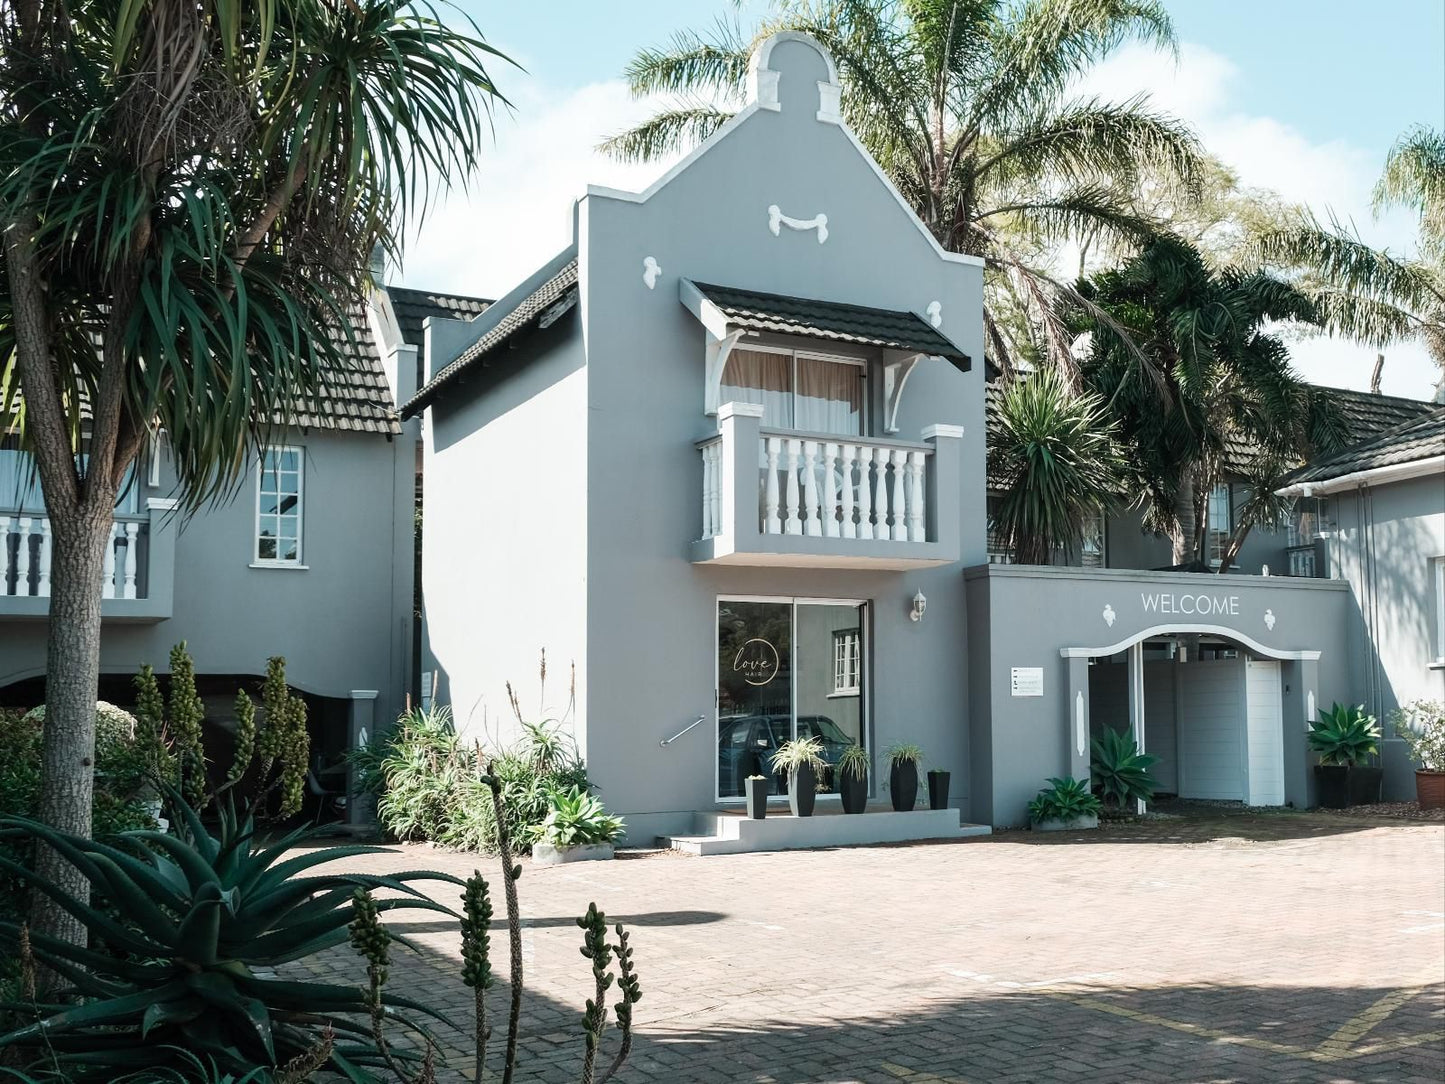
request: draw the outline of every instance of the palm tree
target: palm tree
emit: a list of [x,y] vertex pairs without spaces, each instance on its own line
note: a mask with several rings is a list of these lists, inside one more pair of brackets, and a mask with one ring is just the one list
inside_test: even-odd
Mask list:
[[1089,309],[1080,312],[1075,328],[1090,335],[1082,368],[1084,384],[1104,398],[1129,451],[1133,484],[1147,527],[1172,539],[1174,565],[1202,567],[1208,560],[1207,500],[1214,487],[1239,472],[1251,494],[1219,568],[1226,572],[1252,526],[1279,516],[1285,509],[1273,495],[1283,476],[1313,450],[1331,450],[1344,440],[1343,419],[1327,397],[1296,377],[1283,341],[1261,329],[1271,321],[1313,322],[1316,314],[1308,298],[1291,285],[1265,273],[1234,268],[1211,269],[1197,250],[1179,239],[1158,238],[1121,267],[1082,281],[1078,290],[1113,320],[1100,323]]
[[1124,462],[1118,450],[1118,434],[1101,398],[1090,393],[1075,393],[1057,369],[1044,369],[1006,384],[988,421],[988,472],[992,486],[1000,490],[992,525],[1020,564],[1050,564],[1054,553],[1077,548],[1089,521],[1104,516],[1121,497]]
[[[465,178],[490,133],[490,112],[499,99],[485,65],[498,56],[474,29],[460,32],[438,22],[430,9],[395,0],[112,0],[74,4],[43,0],[0,3],[0,221],[5,257],[0,280],[0,427],[32,451],[53,531],[41,819],[61,831],[89,834],[103,555],[120,486],[135,458],[164,432],[189,509],[232,492],[248,468],[248,453],[293,419],[301,402],[341,376],[373,245],[393,250],[405,224],[424,208],[430,187]],[[37,872],[83,901],[87,880],[48,849]],[[43,933],[78,941],[85,933],[65,912],[39,901],[35,925]]]
[[1001,369],[1008,370],[1033,336],[1060,366],[1073,367],[1059,299],[1079,299],[1044,267],[1055,244],[1095,232],[1103,239],[1139,243],[1152,223],[1134,210],[1132,196],[1143,177],[1186,192],[1196,189],[1202,156],[1194,136],[1177,120],[1149,110],[1141,97],[1119,104],[1071,95],[1073,82],[1125,40],[1173,49],[1173,29],[1162,5],[1151,0],[888,0],[776,0],[776,12],[749,39],[724,22],[708,33],[682,32],[666,47],[639,51],[625,73],[634,95],[670,95],[671,102],[649,120],[604,142],[603,149],[625,160],[652,159],[708,137],[741,105],[749,55],[755,42],[781,29],[807,32],[831,50],[839,68],[844,118],[938,241],[947,250],[986,257],[989,267],[985,320],[988,350]]
[[1436,400],[1445,401],[1445,134],[1420,126],[1406,133],[1393,147],[1374,193],[1373,209],[1376,214],[1401,206],[1418,214],[1418,241],[1414,256],[1396,255],[1367,246],[1354,231],[1333,220],[1327,226],[1305,213],[1287,227],[1263,233],[1253,249],[1258,259],[1298,274],[1300,287],[1313,299],[1323,328],[1380,349],[1408,341],[1420,341],[1441,371]]

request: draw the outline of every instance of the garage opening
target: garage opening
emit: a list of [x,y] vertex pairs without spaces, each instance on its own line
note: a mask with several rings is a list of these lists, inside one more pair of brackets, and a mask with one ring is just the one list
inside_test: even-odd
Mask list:
[[1159,758],[1151,771],[1157,783],[1156,796],[1234,802],[1258,806],[1285,804],[1284,739],[1284,661],[1265,656],[1227,638],[1190,632],[1148,637],[1118,652],[1090,657],[1088,688],[1090,729],[1096,737],[1106,727],[1134,734],[1140,750]]

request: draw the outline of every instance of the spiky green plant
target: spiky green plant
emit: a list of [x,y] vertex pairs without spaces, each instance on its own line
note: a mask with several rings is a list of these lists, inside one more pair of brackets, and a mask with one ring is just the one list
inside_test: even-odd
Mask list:
[[775,773],[782,775],[790,775],[802,768],[810,767],[820,779],[828,767],[823,755],[826,749],[818,736],[809,735],[782,743],[770,758],[770,765]]
[[182,788],[187,800],[199,808],[208,803],[208,781],[203,739],[204,706],[196,690],[194,664],[184,640],[170,651],[170,693],[168,711],[168,725],[173,735],[179,762]]
[[[0,1048],[38,1048],[35,1065],[62,1069],[75,1084],[113,1081],[124,1074],[173,1065],[176,1045],[232,1074],[279,1067],[316,1051],[324,1027],[347,1039],[330,1050],[325,1066],[356,1081],[385,1061],[364,1022],[372,1009],[365,992],[353,985],[277,979],[261,973],[348,941],[355,890],[389,889],[393,895],[374,903],[377,912],[415,908],[456,916],[412,886],[417,880],[462,881],[442,873],[410,872],[391,875],[307,872],[337,859],[384,852],[383,847],[347,846],[288,853],[315,835],[303,830],[261,844],[251,815],[237,815],[229,801],[218,802],[218,835],[210,835],[195,809],[172,789],[168,794],[186,838],[155,831],[124,832],[115,845],[91,841],[21,818],[0,819],[0,830],[45,842],[81,871],[96,896],[118,901],[125,922],[71,896],[51,880],[26,871],[32,885],[79,922],[104,952],[32,931],[30,937],[37,960],[72,986],[39,1004],[40,1018],[0,1037]],[[416,1001],[386,995],[385,1016],[421,1031],[414,1014],[437,1015]],[[0,922],[0,946],[16,947],[23,933],[16,922]],[[17,873],[16,863],[0,854],[0,867]]]
[[1328,709],[1320,711],[1317,719],[1311,722],[1307,737],[1309,749],[1319,755],[1321,764],[1345,766],[1364,764],[1379,753],[1378,744],[1381,734],[1376,717],[1366,711],[1363,705],[1352,706],[1336,702]]
[[1160,758],[1139,752],[1135,740],[1127,732],[1106,726],[1102,734],[1091,742],[1091,781],[1094,790],[1099,793],[1105,803],[1124,810],[1127,801],[1149,801],[1158,785],[1149,770]]
[[232,765],[228,774],[227,783],[234,784],[239,782],[249,768],[254,757],[256,736],[255,719],[255,706],[250,696],[243,690],[238,690],[235,702],[236,728],[234,739],[234,749]]
[[1029,821],[1034,824],[1050,820],[1069,821],[1079,817],[1098,813],[1101,807],[1100,799],[1090,791],[1088,782],[1070,777],[1059,778],[1051,777],[1047,782],[1051,785],[1041,790],[1028,806]]
[[922,763],[924,759],[924,753],[920,746],[910,743],[895,743],[886,750],[885,755],[891,765],[911,763],[917,765]]
[[606,813],[601,801],[581,788],[573,787],[565,790],[554,791],[551,798],[551,808],[537,832],[537,839],[556,847],[562,847],[613,842],[622,836],[625,826],[622,818]]
[[1075,392],[1056,369],[1045,369],[1005,384],[988,421],[988,470],[991,486],[999,492],[992,528],[1012,550],[1015,561],[1027,565],[1050,565],[1054,554],[1077,552],[1088,521],[1106,514],[1122,497],[1124,462],[1118,448],[1119,436],[1102,399],[1092,394]]
[[132,682],[137,690],[136,716],[137,720],[137,745],[142,751],[153,774],[158,781],[173,783],[178,782],[176,761],[169,746],[166,730],[165,707],[152,666],[144,664]]
[[847,747],[840,755],[835,768],[841,776],[861,780],[866,778],[870,768],[870,758],[866,750],[860,745],[855,743]]
[[474,1080],[484,1081],[486,1050],[491,1030],[487,1022],[485,994],[496,984],[490,961],[490,928],[493,912],[487,880],[475,870],[473,876],[467,880],[463,901],[462,937],[463,981],[474,993],[475,1028],[474,1033]]

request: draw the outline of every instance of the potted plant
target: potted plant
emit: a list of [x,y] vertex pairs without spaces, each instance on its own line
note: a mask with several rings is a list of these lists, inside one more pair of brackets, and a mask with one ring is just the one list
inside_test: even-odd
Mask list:
[[931,810],[947,809],[951,773],[945,770],[937,769],[931,769],[926,772],[927,785],[929,797],[929,806]]
[[838,787],[844,812],[848,814],[862,813],[866,810],[868,795],[868,774],[870,763],[868,755],[862,746],[855,743],[847,747],[839,757],[834,769],[838,779]]
[[1312,722],[1307,737],[1309,748],[1321,758],[1314,770],[1318,786],[1318,803],[1325,808],[1345,808],[1351,805],[1379,802],[1383,769],[1367,763],[1368,759],[1377,756],[1380,732],[1376,718],[1364,710],[1364,705],[1350,706],[1337,703]]
[[766,815],[769,785],[769,778],[762,775],[755,774],[747,777],[745,781],[747,816],[751,819],[764,819]]
[[625,826],[621,818],[606,813],[601,801],[577,785],[564,790],[554,789],[549,796],[550,807],[545,819],[535,832],[532,856],[537,865],[549,865],[612,858],[614,853],[613,843],[623,835]]
[[914,744],[898,743],[890,747],[886,754],[890,764],[889,788],[894,811],[904,812],[912,810],[916,802],[918,786],[918,767],[924,757],[920,747]]
[[1160,758],[1140,752],[1133,737],[1126,732],[1106,726],[1102,734],[1092,741],[1090,770],[1094,789],[1104,804],[1124,812],[1131,803],[1150,800],[1158,784],[1148,771]]
[[1396,735],[1404,741],[1412,761],[1418,765],[1415,773],[1417,800],[1422,809],[1445,808],[1445,702],[1421,699],[1407,704],[1392,713],[1391,719]]
[[816,796],[817,781],[828,767],[822,756],[824,749],[822,741],[814,736],[807,736],[783,743],[773,755],[770,763],[775,772],[786,775],[788,782],[789,807],[795,817],[807,817],[812,815]]
[[1041,790],[1027,807],[1031,827],[1038,831],[1056,831],[1097,828],[1101,801],[1090,791],[1088,782],[1067,777],[1048,779],[1050,786]]

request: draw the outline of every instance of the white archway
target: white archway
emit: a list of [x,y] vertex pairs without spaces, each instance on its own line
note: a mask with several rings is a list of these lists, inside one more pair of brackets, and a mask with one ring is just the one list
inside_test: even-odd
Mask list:
[[1089,658],[1118,654],[1147,639],[1163,636],[1184,634],[1217,636],[1237,643],[1254,653],[1268,658],[1285,661],[1317,661],[1322,653],[1317,650],[1290,650],[1267,647],[1241,631],[1218,625],[1194,623],[1180,623],[1151,626],[1116,643],[1096,648],[1080,647],[1060,648],[1060,655],[1065,658]]

